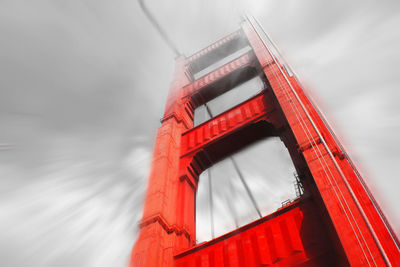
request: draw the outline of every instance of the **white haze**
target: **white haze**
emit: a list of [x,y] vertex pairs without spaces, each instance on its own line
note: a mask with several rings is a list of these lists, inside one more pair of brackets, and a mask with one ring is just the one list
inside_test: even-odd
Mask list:
[[[153,144],[173,70],[174,56],[141,12],[136,1],[74,0],[38,0],[34,1],[4,0],[0,2],[0,209],[0,266],[126,266],[137,233],[136,224],[140,218]],[[331,123],[363,175],[396,231],[400,233],[399,183],[398,179],[400,118],[399,91],[400,1],[240,0],[220,0],[164,1],[146,0],[148,6],[184,53],[189,55],[236,29],[245,10],[255,16],[275,40]],[[255,171],[264,172],[264,166],[248,161],[251,171],[246,173],[256,184],[262,180]],[[281,156],[287,167],[279,165],[272,177],[286,178],[292,165]],[[251,205],[243,201],[237,205],[243,215],[254,216]],[[216,213],[225,214],[226,208],[222,197],[216,204]],[[218,233],[231,229],[231,225],[218,221]],[[265,146],[280,155],[279,141]],[[285,196],[285,191],[271,193],[271,202]],[[209,223],[206,216],[203,224]]]

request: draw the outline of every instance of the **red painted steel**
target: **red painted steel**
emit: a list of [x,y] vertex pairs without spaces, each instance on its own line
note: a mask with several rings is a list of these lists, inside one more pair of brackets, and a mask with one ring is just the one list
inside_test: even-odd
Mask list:
[[[150,175],[142,219],[140,225],[140,233],[132,252],[131,266],[173,266],[173,255],[179,251],[195,244],[194,200],[195,194],[195,188],[193,188],[184,181],[179,180],[179,163],[181,136],[188,128],[193,126],[192,120],[185,110],[185,104],[182,100],[182,89],[189,81],[184,74],[186,60],[182,57],[177,59],[174,80],[170,88],[163,120],[157,135]],[[182,215],[183,210],[187,215],[185,219]]]
[[[244,21],[241,29],[188,58],[181,57],[177,58],[174,79],[171,85],[162,124],[158,131],[142,220],[140,224],[140,233],[132,252],[131,266],[295,266],[400,266],[400,255],[396,239],[380,210],[355,168],[295,78],[290,76],[270,51],[250,21]],[[271,136],[280,136],[288,150],[304,188],[304,195],[293,203],[263,218],[223,236],[196,246],[195,211],[195,200],[199,175],[210,166],[227,156],[258,140]],[[259,94],[200,125],[193,127],[194,110],[200,105],[214,98],[255,75],[259,75],[266,85],[265,89]],[[251,51],[195,81],[193,74],[246,45],[251,47]]]
[[267,113],[273,110],[270,106],[269,110],[265,105],[264,98],[264,93],[260,93],[241,104],[217,116],[212,119],[201,124],[183,133],[181,147],[181,155],[185,156],[205,147],[209,143],[218,141],[218,138],[225,137],[234,131],[236,131],[241,127],[248,124],[253,123],[267,116]]
[[175,256],[176,267],[213,266],[246,266],[250,267],[263,266],[290,266],[302,264],[304,266],[336,266],[341,264],[332,253],[333,248],[329,246],[331,242],[325,242],[330,238],[323,224],[319,223],[322,218],[316,211],[315,204],[309,199],[301,199],[269,215],[215,239],[211,241],[200,244]]
[[[360,180],[353,169],[343,156],[340,148],[312,105],[305,95],[295,79],[288,79],[283,69],[270,53],[251,23],[244,23],[243,28],[260,62],[266,62],[263,67],[268,80],[291,129],[299,145],[331,219],[350,264],[355,266],[376,265],[385,265],[385,257],[393,264],[398,264],[400,260],[400,254],[396,245],[372,201],[368,198]],[[377,236],[378,240],[374,240],[373,234]],[[346,180],[351,185],[346,187]],[[366,218],[361,214],[366,213]],[[351,196],[354,191],[355,197]],[[378,246],[382,246],[381,251]],[[359,207],[356,202],[359,202]]]

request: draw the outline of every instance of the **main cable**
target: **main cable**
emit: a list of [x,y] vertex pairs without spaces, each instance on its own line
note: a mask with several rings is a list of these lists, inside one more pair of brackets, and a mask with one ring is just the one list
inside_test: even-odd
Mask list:
[[149,10],[144,3],[144,0],[138,0],[140,6],[142,10],[154,27],[161,36],[162,38],[167,44],[170,48],[175,54],[177,56],[181,55],[177,47],[172,41],[169,37],[166,32],[157,21],[153,15]]
[[[337,197],[342,208],[350,224],[360,246],[362,251],[368,262],[369,266],[371,266],[370,265],[363,248],[357,234],[355,232],[353,225],[350,220],[344,207],[341,200],[338,195],[335,188],[333,185],[331,180],[320,158],[318,156],[318,158],[330,184],[331,184],[336,196]],[[301,122],[298,115],[299,112],[296,107],[297,112],[294,109],[292,104],[289,105],[296,116],[296,118],[299,123],[309,142],[314,144],[312,148],[316,154],[318,153],[315,149],[316,146],[317,148],[321,155],[322,155],[316,143],[312,138],[310,139],[309,135],[310,133],[308,128],[306,125],[307,133],[305,130],[303,126],[304,122],[302,118]],[[293,101],[284,88],[283,84],[282,83],[275,72],[276,71],[272,71],[273,76],[274,75],[278,82],[286,97],[288,102],[292,103]],[[264,45],[271,56],[273,60],[275,60],[273,57],[271,52],[268,47],[264,44]],[[254,26],[251,24],[254,29],[255,30]],[[274,62],[278,65],[276,61]],[[338,187],[339,191],[341,190]],[[329,173],[330,171],[328,167]],[[344,198],[344,202],[346,202]],[[249,20],[248,21],[251,23]]]
[[[319,131],[316,127],[313,121],[304,106],[304,105],[288,80],[281,69],[278,67],[283,76],[288,84],[292,92],[301,106],[307,117],[310,121],[313,127],[317,134],[320,138],[324,146],[334,163],[335,167],[338,171],[356,205],[359,210],[371,233],[373,238],[376,243],[379,250],[382,255],[385,262],[387,266],[391,266],[386,254],[379,241],[377,238],[376,234],[358,201],[353,191],[345,178],[343,173],[335,160],[324,139],[321,135]],[[269,50],[267,46],[266,47],[274,62],[279,66],[276,61],[276,60]],[[257,32],[251,22],[247,19],[250,23],[254,30]],[[332,174],[328,166],[328,171]],[[362,233],[360,232],[363,239],[364,239]],[[366,246],[369,251],[368,245],[366,245]],[[373,256],[372,259],[375,263]],[[351,210],[349,209],[349,210],[351,214]],[[339,189],[341,194],[340,187]],[[317,145],[318,151],[319,149]],[[347,204],[345,200],[346,206]],[[265,47],[265,42],[264,45]]]
[[[365,190],[370,200],[374,206],[377,212],[381,218],[392,239],[396,245],[400,251],[400,244],[397,238],[394,233],[392,228],[389,224],[386,217],[379,206],[366,185],[351,159],[347,154],[347,153],[338,139],[324,115],[321,111],[316,103],[310,99],[310,102],[324,123],[326,127],[331,134],[344,155],[346,159],[355,172],[357,178]],[[312,98],[304,89],[297,74],[291,67],[289,63],[283,55],[279,48],[271,37],[267,33],[263,28],[256,18],[252,16],[253,19],[257,24],[264,34],[265,36],[275,49],[278,53],[279,56],[284,62],[288,68],[293,74],[294,77],[301,87],[308,98]]]

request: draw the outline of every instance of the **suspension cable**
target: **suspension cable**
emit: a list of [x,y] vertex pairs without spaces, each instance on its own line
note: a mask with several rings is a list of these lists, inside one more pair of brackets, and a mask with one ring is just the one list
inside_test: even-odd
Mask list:
[[[255,199],[246,181],[245,180],[243,175],[239,168],[239,167],[235,160],[231,155],[230,157],[229,157],[234,167],[234,168],[238,175],[249,197],[256,211],[260,218],[262,218],[262,215]],[[213,118],[214,117],[211,110],[207,104],[206,102],[204,105],[208,114],[210,118]]]
[[[329,155],[333,161],[335,167],[338,171],[347,188],[350,192],[350,194],[355,202],[355,203],[367,225],[367,226],[371,232],[373,238],[376,243],[378,248],[380,251],[387,266],[391,266],[386,254],[377,238],[375,233],[368,219],[364,213],[359,203],[357,198],[355,196],[353,191],[345,178],[343,173],[334,158],[331,152],[327,146],[324,139],[321,135],[319,131],[316,127],[313,121],[304,106],[304,105],[293,88],[291,84],[280,68],[278,68],[284,78],[288,84],[292,92],[301,106],[307,117],[310,121],[315,131],[316,131]],[[368,246],[365,241],[363,235],[359,229],[358,229],[372,259],[376,265],[374,258],[372,256]],[[275,57],[270,52],[268,47],[264,44],[264,45],[268,51],[275,63],[279,66],[279,65],[276,61]],[[330,174],[333,178],[333,175],[324,158],[324,161]],[[354,220],[353,215],[347,204],[348,203],[344,200],[345,204],[349,210],[349,211]],[[247,19],[255,31],[254,27],[248,18]],[[339,191],[343,198],[342,192],[338,186]],[[319,153],[321,152],[317,146]],[[335,184],[338,183],[334,179]],[[346,212],[342,206],[344,212]],[[314,151],[316,149],[313,147]],[[349,222],[351,226],[351,222],[349,221]],[[359,226],[356,224],[357,228]],[[339,202],[341,202],[339,198]],[[357,240],[358,238],[356,234]]]
[[[339,147],[344,154],[351,167],[352,167],[357,178],[365,190],[369,198],[382,220],[392,239],[400,251],[400,244],[397,238],[394,233],[392,228],[389,224],[386,217],[383,213],[381,209],[376,202],[370,191],[367,187],[361,176],[351,159],[346,152],[336,136],[324,115],[321,111],[316,103],[310,100],[312,105],[321,118],[324,123],[326,127],[333,137]],[[258,26],[262,31],[265,36],[275,49],[278,53],[278,55],[284,62],[288,68],[293,74],[294,78],[299,82],[299,86],[301,87],[308,98],[313,98],[308,95],[299,81],[300,79],[295,71],[294,71],[289,63],[283,55],[279,48],[271,37],[267,33],[255,17],[251,16]]]
[[213,205],[212,187],[211,171],[209,167],[208,171],[209,193],[209,201],[210,213],[211,227],[211,231],[212,239],[214,239],[215,238],[214,225]]
[[144,0],[138,0],[140,6],[142,10],[154,27],[161,36],[164,41],[165,41],[170,48],[175,54],[177,56],[181,55],[181,54],[177,48],[177,46],[173,43],[169,37],[166,32],[157,21],[150,11],[148,9],[144,3]]
[[[295,105],[296,112],[295,109],[294,111],[293,104],[291,104],[292,111],[296,114],[296,118],[299,123],[301,126],[303,131],[307,137],[307,138],[310,143],[314,143],[313,149],[316,154],[317,154],[317,150],[316,152],[315,147],[316,146],[321,155],[321,153],[315,141],[316,140],[310,139],[310,133],[308,127],[303,125],[304,123],[303,119],[300,120],[299,116],[298,115],[299,111]],[[334,188],[331,180],[320,158],[319,159],[319,160],[326,175],[331,185],[332,186],[342,208],[357,238],[357,240],[362,250],[365,257],[366,257],[366,255],[358,237],[358,236],[355,232],[355,230],[352,223],[351,222],[341,200],[338,195],[335,188]],[[283,91],[285,94],[287,100],[291,103],[290,101],[292,101],[290,96],[289,96],[287,91],[285,90],[281,80],[279,79],[278,79],[277,75],[274,70],[272,73],[274,75]],[[264,44],[268,52],[272,55],[268,47]],[[369,260],[368,262],[368,263],[370,267]],[[330,172],[329,167],[328,170]],[[326,161],[325,164],[326,166]],[[344,201],[345,203],[345,198]]]
[[[236,211],[232,203],[231,199],[226,196],[225,195],[225,199],[226,199],[229,211],[233,218],[236,229],[237,228],[239,227],[238,218]],[[235,189],[230,179],[228,179],[228,181],[229,191],[232,192],[232,195],[235,195]],[[206,116],[206,118],[208,113],[208,119],[209,119],[213,118],[212,113],[208,105],[206,103],[205,105],[206,110],[207,108]],[[209,171],[209,177],[211,176],[210,172],[210,168]],[[209,182],[211,185],[211,180]],[[211,193],[211,188],[210,191]],[[211,204],[211,201],[210,202]]]
[[234,220],[235,226],[237,229],[239,226],[238,217],[234,206],[232,201],[231,200],[231,199],[235,199],[236,195],[236,191],[232,183],[231,179],[228,179],[228,184],[229,192],[231,192],[231,198],[228,198],[228,195],[225,195],[225,199],[226,199],[229,210]]
[[247,183],[244,178],[244,177],[237,164],[233,157],[230,157],[230,158],[239,177],[246,191],[250,198],[252,203],[258,214],[261,219],[262,217],[262,215],[259,208],[251,191]]

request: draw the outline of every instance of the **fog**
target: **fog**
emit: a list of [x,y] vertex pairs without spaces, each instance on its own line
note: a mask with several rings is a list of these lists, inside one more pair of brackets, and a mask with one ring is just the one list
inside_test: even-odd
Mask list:
[[[137,232],[136,226],[140,218],[155,135],[159,126],[174,66],[174,55],[145,17],[136,1],[120,0],[115,1],[93,0],[80,1],[42,0],[31,1],[3,0],[0,4],[0,173],[0,266],[126,266]],[[242,15],[246,12],[256,17],[279,46],[308,91],[325,115],[361,172],[396,232],[400,234],[399,180],[396,167],[400,162],[400,140],[399,70],[400,54],[400,3],[396,1],[317,1],[238,0],[164,1],[146,0],[147,5],[182,52],[188,56],[238,28]],[[264,146],[273,158],[283,163],[275,168],[248,161],[243,168],[255,188],[263,178],[257,173],[274,172],[267,180],[278,184],[289,175],[292,167],[277,142],[272,141]],[[244,200],[237,205],[237,211],[247,218],[242,220],[241,225],[255,216]],[[265,211],[274,209],[290,191],[280,191],[264,201],[278,202],[273,206],[263,206]],[[215,212],[222,214],[226,210],[224,195],[216,198]],[[232,228],[224,221],[216,217],[219,234]],[[205,241],[210,237],[205,229],[200,235]],[[240,183],[233,183],[239,192]],[[210,223],[205,215],[203,224]]]

